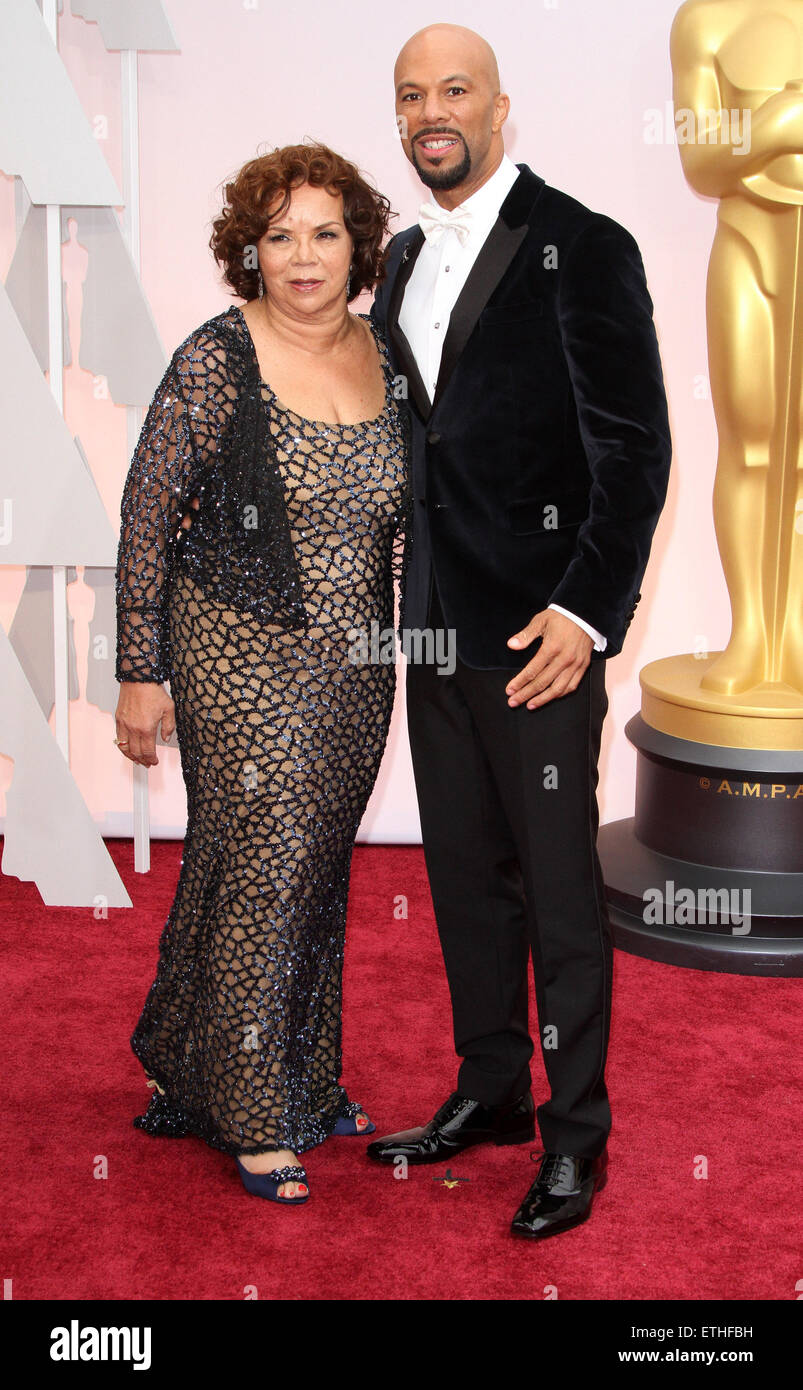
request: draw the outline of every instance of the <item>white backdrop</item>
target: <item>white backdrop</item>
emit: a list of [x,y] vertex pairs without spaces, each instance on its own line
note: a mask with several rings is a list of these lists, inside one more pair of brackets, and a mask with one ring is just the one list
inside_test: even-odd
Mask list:
[[[411,33],[436,19],[467,24],[484,34],[496,49],[512,108],[506,131],[508,153],[583,202],[618,219],[632,231],[642,248],[662,352],[675,446],[674,471],[639,606],[622,653],[606,665],[610,704],[601,757],[600,801],[602,822],[632,814],[635,760],[623,726],[640,705],[638,671],[651,659],[681,651],[721,649],[729,634],[729,606],[716,548],[711,509],[717,435],[708,391],[704,288],[717,204],[694,194],[684,182],[672,126],[668,37],[678,0],[498,0],[493,4],[410,1],[395,11],[345,0],[288,6],[261,0],[164,0],[181,52],[140,55],[142,281],[167,355],[192,328],[231,302],[208,250],[209,222],[219,206],[219,185],[259,149],[314,136],[356,161],[391,199],[400,229],[414,221],[423,192],[397,141],[391,72],[398,48]],[[67,591],[77,654],[78,696],[70,702],[71,769],[94,818],[106,833],[131,834],[131,769],[113,747],[114,719],[86,699],[89,628],[94,598],[79,568]],[[66,0],[60,26],[60,52],[113,175],[121,186],[119,55],[106,52],[97,26],[73,16]],[[71,433],[80,436],[93,477],[115,529],[126,466],[125,408],[97,398],[96,381],[74,358],[65,372],[65,413]],[[359,836],[367,841],[414,841],[420,838],[401,701],[397,703],[389,748]],[[152,826],[154,835],[181,835],[186,810],[177,750],[161,748],[159,767],[150,773]],[[0,275],[6,276],[16,242],[13,179],[0,175]],[[24,567],[0,567],[0,624],[9,631],[25,581]],[[69,302],[84,270],[74,246],[63,262]],[[0,755],[0,798],[13,777],[13,763]]]

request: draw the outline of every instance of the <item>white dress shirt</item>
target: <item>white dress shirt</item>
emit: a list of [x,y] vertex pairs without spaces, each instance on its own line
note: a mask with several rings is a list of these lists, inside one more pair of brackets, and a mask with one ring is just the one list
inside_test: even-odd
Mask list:
[[[470,231],[464,245],[453,229],[446,229],[436,247],[426,240],[419,253],[406,287],[399,317],[399,324],[409,343],[431,402],[434,396],[445,338],[451,314],[479,252],[498,218],[499,209],[519,176],[519,170],[507,155],[503,155],[500,165],[491,177],[461,205],[460,209],[471,213]],[[550,608],[567,616],[591,637],[597,651],[604,651],[608,640],[583,620],[557,604],[549,604]],[[431,196],[429,200],[437,209],[438,205]]]

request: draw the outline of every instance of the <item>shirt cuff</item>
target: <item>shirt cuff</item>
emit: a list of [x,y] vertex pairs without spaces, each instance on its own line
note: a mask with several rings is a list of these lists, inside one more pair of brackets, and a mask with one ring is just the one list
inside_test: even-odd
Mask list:
[[567,617],[583,629],[594,641],[595,649],[600,652],[604,651],[607,645],[607,638],[576,615],[559,605],[553,603],[548,605],[549,608],[562,614]]

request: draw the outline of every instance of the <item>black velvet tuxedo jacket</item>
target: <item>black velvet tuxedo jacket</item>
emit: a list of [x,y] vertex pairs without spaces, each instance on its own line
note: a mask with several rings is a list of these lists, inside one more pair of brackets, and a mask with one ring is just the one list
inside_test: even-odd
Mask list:
[[407,379],[412,441],[413,530],[399,620],[402,628],[426,628],[433,570],[447,624],[455,629],[458,655],[469,667],[518,669],[537,652],[538,640],[524,653],[513,653],[505,641],[552,601],[582,618],[608,638],[604,658],[619,653],[636,605],[654,531],[666,494],[672,448],[661,365],[642,260],[636,241],[622,226],[552,187],[523,164],[452,311],[432,406],[398,319],[404,291],[425,237],[417,226],[394,236],[387,249],[387,275],[377,292],[372,314],[386,334],[394,371]]

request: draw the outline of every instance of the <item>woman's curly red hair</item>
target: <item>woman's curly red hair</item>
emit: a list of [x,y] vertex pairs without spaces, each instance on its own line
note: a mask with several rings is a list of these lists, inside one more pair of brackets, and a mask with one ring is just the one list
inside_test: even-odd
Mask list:
[[218,264],[223,267],[223,279],[241,299],[252,300],[258,296],[258,270],[255,247],[270,223],[287,211],[293,189],[307,183],[342,195],[345,225],[354,242],[349,302],[365,289],[372,289],[385,277],[382,250],[392,212],[389,201],[365,180],[355,165],[319,142],[285,146],[248,161],[225,187],[225,201],[221,213],[213,222],[209,245]]

